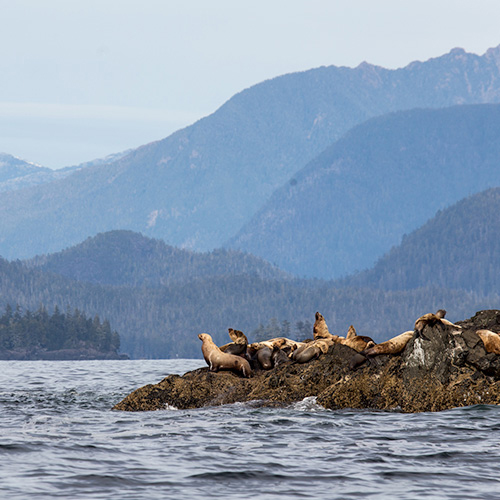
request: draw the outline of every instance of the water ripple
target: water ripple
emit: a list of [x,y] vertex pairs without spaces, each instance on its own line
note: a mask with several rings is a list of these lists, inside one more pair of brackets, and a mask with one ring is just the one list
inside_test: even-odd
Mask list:
[[268,408],[257,402],[199,409],[138,413],[124,413],[109,410],[113,405],[138,386],[161,380],[168,373],[180,373],[204,365],[198,360],[158,360],[152,361],[67,362],[0,362],[0,498],[144,499],[245,498],[378,499],[411,499],[423,497],[445,499],[492,499],[500,489],[500,407],[480,405],[437,413],[409,414],[352,410],[332,411],[320,407],[314,398],[307,398],[286,408]]

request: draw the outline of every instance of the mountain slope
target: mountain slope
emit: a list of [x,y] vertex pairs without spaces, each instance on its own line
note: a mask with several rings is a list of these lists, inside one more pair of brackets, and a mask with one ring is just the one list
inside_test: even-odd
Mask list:
[[353,287],[371,287],[389,290],[407,289],[432,286],[466,290],[486,294],[500,290],[500,188],[494,188],[471,196],[440,212],[420,228],[405,237],[400,245],[381,258],[372,269],[347,278],[339,285]]
[[42,271],[55,273],[80,281],[111,285],[129,285],[137,287],[155,287],[204,278],[246,274],[268,279],[287,279],[286,274],[263,260],[237,251],[218,250],[210,253],[197,253],[168,246],[163,241],[151,239],[130,231],[119,230],[99,234],[75,246],[57,253],[34,258],[28,263],[30,267],[35,267]]
[[439,210],[469,195],[500,184],[500,105],[460,106],[437,110],[414,110],[396,113],[373,119],[353,129],[296,175],[289,183],[273,194],[269,202],[227,246],[241,249],[275,263],[282,269],[300,275],[335,278],[372,266],[376,259],[400,242],[402,236],[423,224]]
[[204,250],[218,247],[241,228],[280,185],[349,129],[371,117],[392,111],[420,106],[439,107],[460,103],[500,102],[500,47],[479,56],[456,49],[441,57],[422,63],[417,62],[398,70],[388,70],[365,63],[353,69],[333,66],[282,76],[254,86],[236,95],[213,114],[161,141],[144,146],[109,165],[86,168],[60,181],[26,190],[7,193],[0,198],[0,255],[15,258],[56,251],[83,240],[87,236],[114,229],[129,229],[164,240],[173,245]]

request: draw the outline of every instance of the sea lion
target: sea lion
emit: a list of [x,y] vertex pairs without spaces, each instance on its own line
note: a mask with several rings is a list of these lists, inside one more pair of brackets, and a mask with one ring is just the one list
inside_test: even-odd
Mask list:
[[247,346],[242,344],[233,343],[229,343],[219,347],[222,352],[235,355],[244,355],[247,349]]
[[364,350],[375,345],[374,341],[370,337],[366,336],[358,336],[354,327],[351,325],[348,331],[347,335],[345,339],[339,338],[338,342],[351,348],[359,352]]
[[500,335],[490,330],[482,329],[475,332],[481,339],[484,345],[486,352],[500,355]]
[[296,350],[290,356],[293,361],[300,363],[305,363],[313,359],[317,359],[321,354],[325,354],[328,350],[335,342],[331,339],[326,339],[320,338],[307,343]]
[[[291,352],[291,348],[287,348],[283,349],[279,347],[275,346],[273,349],[271,359],[272,359],[272,363],[274,367],[279,366],[279,365],[291,362],[291,360],[288,354],[289,353]],[[288,349],[288,353],[286,352]]]
[[422,334],[423,330],[426,326],[434,327],[435,326],[452,326],[460,331],[461,329],[460,325],[456,325],[445,318],[446,310],[440,308],[435,314],[431,313],[427,313],[416,320],[414,330],[417,336],[422,338],[425,340],[430,340]]
[[335,341],[342,338],[338,336],[330,333],[326,322],[322,314],[316,311],[315,318],[315,322],[313,326],[313,335],[314,339],[331,339]]
[[257,342],[247,345],[247,357],[253,364],[258,363],[258,366],[266,370],[271,369],[275,363],[274,363],[273,359],[277,357],[277,353],[273,355],[276,351],[280,351],[286,356],[285,352],[281,350],[291,352],[297,349],[297,343],[289,339],[282,337],[277,338],[266,341]]
[[258,350],[257,349],[256,358],[262,369],[267,370],[271,369],[273,366],[272,359],[272,355],[273,351],[270,347],[265,346]]
[[350,326],[346,337],[343,337],[336,335],[330,333],[326,322],[322,314],[316,311],[315,322],[313,328],[314,339],[329,339],[335,342],[349,347],[359,352],[375,344],[371,338],[366,336],[358,336],[353,325]]
[[228,328],[229,337],[234,341],[219,347],[221,351],[230,354],[239,355],[243,355],[246,353],[248,341],[246,336],[241,331]]
[[238,330],[234,330],[233,328],[228,328],[228,332],[229,336],[233,342],[240,344],[244,344],[247,345],[248,343],[247,337],[244,334],[244,333]]
[[353,369],[365,362],[368,359],[375,356],[383,354],[398,354],[403,351],[409,341],[413,336],[415,332],[413,331],[406,331],[399,335],[379,344],[377,344],[366,349],[353,356],[350,363],[350,368]]
[[424,327],[428,325],[428,326],[433,327],[437,325],[443,325],[442,318],[444,318],[446,313],[445,309],[441,309],[434,313],[429,313],[425,314],[417,319],[414,326],[414,330],[417,334],[417,337],[421,336],[425,338],[422,334]]
[[213,341],[211,336],[206,333],[198,334],[198,338],[203,341],[202,348],[202,352],[205,360],[209,366],[210,371],[227,370],[231,370],[241,372],[244,377],[249,377],[252,375],[252,371],[247,360],[242,357],[222,352],[219,348]]
[[289,347],[293,348],[298,347],[304,343],[296,341],[283,337],[279,337],[263,341],[257,342],[247,345],[251,349],[257,350],[264,347],[268,347],[272,349],[276,346],[281,347],[279,348]]
[[357,336],[357,333],[353,325],[350,325],[348,332],[346,336],[346,340],[348,340]]

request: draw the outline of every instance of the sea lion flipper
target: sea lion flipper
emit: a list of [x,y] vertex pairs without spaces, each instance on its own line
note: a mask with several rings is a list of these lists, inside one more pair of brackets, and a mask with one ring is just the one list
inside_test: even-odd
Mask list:
[[248,344],[248,342],[247,338],[242,331],[236,330],[232,328],[228,328],[228,334],[232,341],[238,344]]

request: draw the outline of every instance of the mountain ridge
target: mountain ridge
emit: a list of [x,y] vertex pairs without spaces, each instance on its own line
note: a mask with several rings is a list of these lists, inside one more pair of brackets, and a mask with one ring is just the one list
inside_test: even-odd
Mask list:
[[396,112],[371,119],[353,128],[295,175],[293,179],[274,193],[270,200],[234,238],[226,243],[226,247],[244,250],[273,262],[282,269],[296,275],[314,276],[326,279],[338,278],[369,267],[393,246],[398,244],[403,234],[413,231],[442,209],[466,196],[500,184],[498,161],[500,154],[500,106],[496,104],[479,104],[437,109],[416,109]]
[[500,70],[492,52],[481,56],[454,51],[434,59],[393,70],[364,65],[353,68],[329,66],[281,76],[262,82],[236,94],[212,114],[162,140],[145,145],[112,163],[83,169],[61,180],[41,186],[7,193],[0,200],[0,254],[8,258],[26,258],[37,254],[57,251],[98,233],[114,229],[128,229],[161,239],[172,245],[199,250],[207,250],[219,247],[243,227],[278,187],[350,128],[372,117],[393,111],[421,106],[440,107],[457,103],[481,102],[488,98],[500,102]]
[[69,248],[53,254],[39,256],[24,262],[28,267],[45,272],[55,273],[77,281],[113,286],[130,285],[136,287],[159,287],[192,280],[220,276],[251,274],[262,278],[286,280],[292,277],[260,258],[237,251],[223,249],[201,253],[172,247],[160,240],[152,239],[128,230],[116,230],[105,233],[101,233]]

